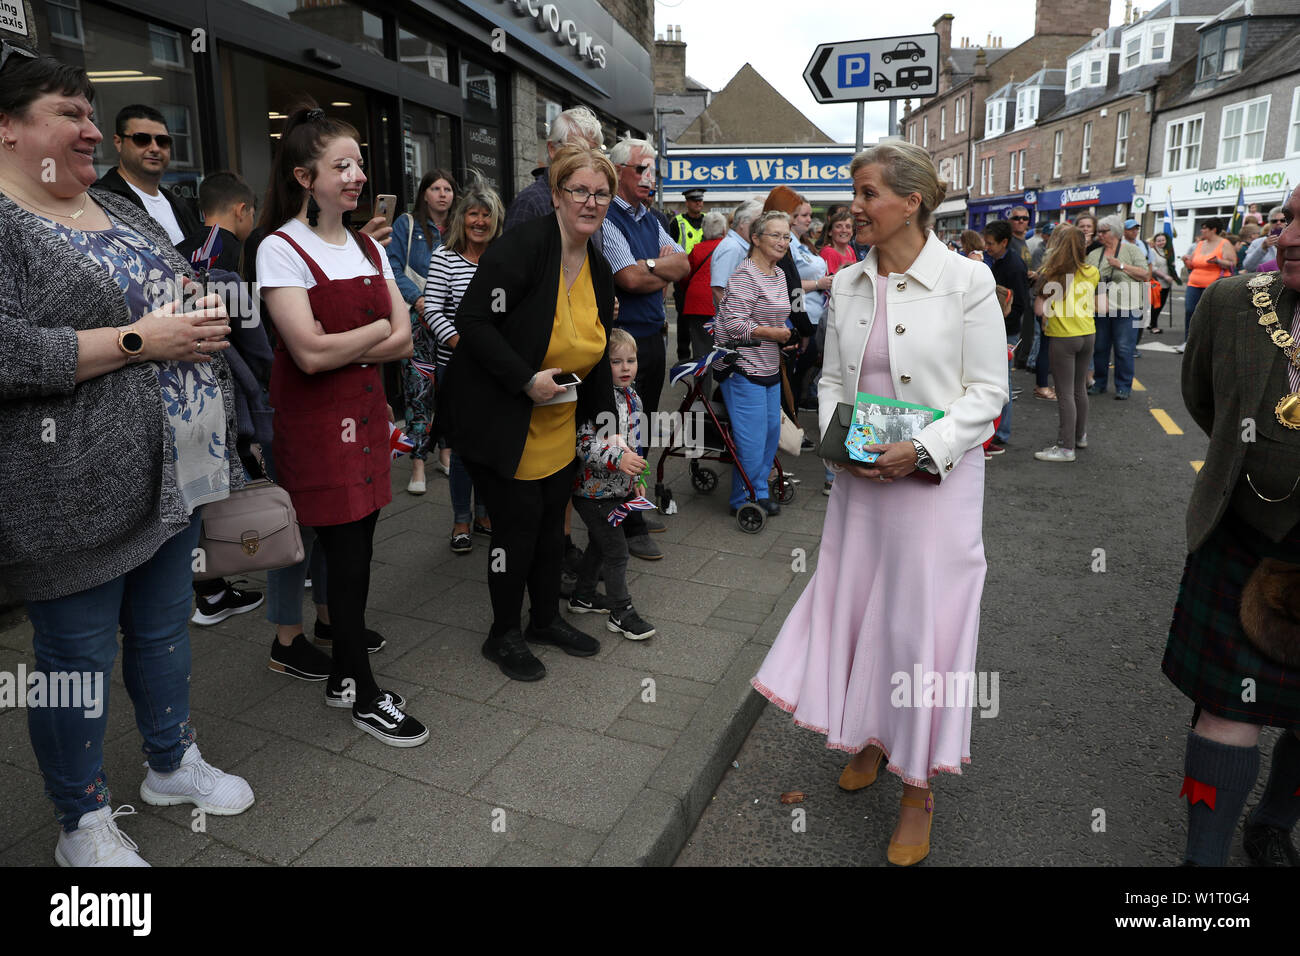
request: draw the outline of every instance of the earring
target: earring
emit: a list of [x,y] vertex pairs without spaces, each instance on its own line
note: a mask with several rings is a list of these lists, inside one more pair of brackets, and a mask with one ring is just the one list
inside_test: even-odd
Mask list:
[[16,141],[12,140],[4,140],[4,145],[8,150],[12,151],[16,151]]
[[905,226],[910,226],[911,222],[911,220],[909,216],[905,221]]
[[310,193],[306,209],[306,213],[308,224],[313,227],[317,227],[319,217],[321,210],[314,197],[314,194]]

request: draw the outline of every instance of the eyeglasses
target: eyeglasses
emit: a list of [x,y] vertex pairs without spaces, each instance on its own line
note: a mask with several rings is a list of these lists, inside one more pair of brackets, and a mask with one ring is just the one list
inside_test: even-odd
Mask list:
[[764,236],[778,243],[789,243],[792,238],[789,233],[777,234],[768,232],[761,234]]
[[593,192],[583,187],[574,188],[560,187],[562,191],[569,193],[571,198],[576,204],[585,205],[589,199],[594,199],[597,206],[603,207],[609,205],[612,199],[612,194],[608,192]]
[[1280,217],[1278,218],[1273,218],[1268,221],[1270,225],[1285,224],[1285,219]]
[[16,54],[28,58],[34,59],[38,58],[38,54],[26,47],[16,44],[11,43],[6,40],[0,40],[0,70],[2,70],[5,64],[12,55]]
[[153,135],[145,132],[135,132],[127,136],[136,146],[143,149],[149,147],[155,140],[160,149],[169,150],[173,141],[171,136],[166,134]]
[[1012,221],[1023,221],[1028,222],[1030,217],[1026,215],[1023,216],[1019,215],[1013,215],[1008,218]]
[[[634,168],[638,175],[644,175],[645,171],[650,168],[652,164],[649,161],[635,166]],[[625,167],[631,166],[631,164],[625,163],[621,163],[620,166]]]

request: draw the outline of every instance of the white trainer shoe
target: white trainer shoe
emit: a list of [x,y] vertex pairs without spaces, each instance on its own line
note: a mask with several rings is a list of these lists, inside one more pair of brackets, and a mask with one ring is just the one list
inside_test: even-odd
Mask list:
[[125,804],[114,811],[108,806],[81,816],[76,831],[60,831],[55,852],[55,862],[62,867],[150,867],[149,863],[138,855],[138,845],[117,827],[116,817],[136,814],[135,808]]
[[241,813],[254,803],[254,795],[248,783],[241,777],[226,774],[205,762],[202,758],[197,745],[192,745],[185,751],[180,768],[170,774],[162,774],[150,768],[139,790],[144,803],[156,806],[167,806],[191,803],[207,813],[218,815],[233,815]]
[[1058,443],[1047,449],[1034,453],[1034,457],[1038,460],[1052,462],[1074,462],[1076,458],[1075,452]]
[[1076,449],[1083,449],[1088,447],[1086,432],[1082,437],[1076,439]]

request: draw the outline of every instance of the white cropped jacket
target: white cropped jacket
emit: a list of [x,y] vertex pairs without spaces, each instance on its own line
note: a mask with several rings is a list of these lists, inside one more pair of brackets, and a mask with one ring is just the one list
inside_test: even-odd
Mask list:
[[[993,422],[1008,399],[1007,341],[1002,315],[994,294],[995,284],[989,267],[952,252],[930,232],[921,253],[905,273],[889,275],[887,305],[890,370],[896,398],[945,410],[945,415],[917,435],[934,461],[941,479],[945,479],[966,452],[981,445],[993,432]],[[834,277],[828,307],[822,321],[827,323],[823,371],[818,387],[820,433],[824,435],[838,403],[854,403],[861,364],[874,319],[877,255],[874,248],[863,261],[841,269]]]

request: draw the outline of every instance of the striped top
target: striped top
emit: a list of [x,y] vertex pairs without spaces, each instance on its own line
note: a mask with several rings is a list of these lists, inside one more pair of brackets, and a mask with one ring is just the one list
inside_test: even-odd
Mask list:
[[446,342],[457,333],[455,318],[460,303],[477,269],[477,264],[442,245],[431,256],[424,293],[425,302],[423,320],[436,342],[435,364],[444,367],[451,360],[452,350]]
[[[719,307],[714,324],[714,339],[716,344],[730,347],[735,340],[749,340],[757,326],[786,327],[790,316],[791,306],[786,276],[778,266],[770,277],[760,271],[752,258],[746,258],[728,280],[724,297]],[[780,377],[780,346],[773,341],[760,340],[751,345],[740,346],[736,368],[749,377],[759,380]]]

